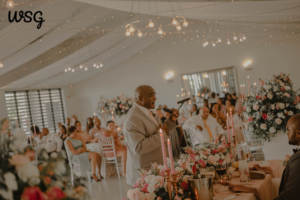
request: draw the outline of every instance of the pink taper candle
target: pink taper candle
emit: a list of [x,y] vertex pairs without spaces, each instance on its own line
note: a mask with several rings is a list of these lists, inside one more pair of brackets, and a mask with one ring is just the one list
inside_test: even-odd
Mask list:
[[169,155],[171,170],[171,174],[175,174],[175,172],[173,160],[172,150],[169,138],[168,140],[167,143],[168,147]]
[[230,143],[230,132],[229,119],[229,115],[227,112],[227,123],[228,137],[228,143]]
[[166,152],[164,140],[162,130],[160,129],[159,128],[160,132],[161,143],[162,149],[163,159],[165,168],[167,171],[168,168],[166,156]]
[[242,101],[243,99],[243,88],[241,84],[241,89]]
[[234,126],[232,113],[232,109],[230,107],[230,115],[231,121],[232,131],[232,135],[235,136],[234,130]]
[[246,96],[245,89],[245,85],[243,85],[244,99]]
[[248,93],[250,93],[250,89],[249,76],[247,76],[248,86]]

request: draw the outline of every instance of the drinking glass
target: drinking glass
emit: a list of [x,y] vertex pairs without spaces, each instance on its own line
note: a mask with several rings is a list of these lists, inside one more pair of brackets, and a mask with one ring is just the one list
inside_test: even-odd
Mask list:
[[210,167],[206,167],[206,174],[205,172],[206,177],[214,177],[215,175],[215,168],[212,166],[208,166]]
[[224,175],[226,175],[226,162],[224,161],[222,162],[218,162],[216,166],[216,173],[217,173],[219,178],[222,180]]
[[250,161],[251,157],[251,150],[249,146],[245,146],[244,149],[244,155],[248,163]]

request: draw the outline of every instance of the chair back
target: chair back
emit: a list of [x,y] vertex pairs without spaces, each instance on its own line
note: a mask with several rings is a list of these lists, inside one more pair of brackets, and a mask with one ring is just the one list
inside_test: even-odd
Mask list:
[[246,130],[243,124],[241,124],[241,126],[244,137],[246,144],[248,144],[248,138]]
[[72,171],[73,169],[73,167],[71,159],[71,153],[69,149],[69,147],[67,143],[68,137],[64,142],[64,144],[66,151],[69,162],[69,164]]
[[108,153],[112,153],[114,154],[113,157],[116,157],[114,142],[112,135],[111,137],[100,137],[99,140],[99,144],[100,142],[101,149],[104,154]]

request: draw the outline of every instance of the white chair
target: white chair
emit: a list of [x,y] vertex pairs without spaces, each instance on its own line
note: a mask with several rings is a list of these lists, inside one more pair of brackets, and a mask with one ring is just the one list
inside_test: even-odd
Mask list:
[[[112,135],[111,137],[107,137],[99,138],[99,143],[101,147],[101,149],[104,154],[106,162],[106,164],[108,163],[114,163],[116,166],[117,171],[118,175],[119,180],[120,179],[120,175],[118,165],[117,158],[116,154],[115,149],[113,138]],[[105,154],[108,153],[113,153],[113,157],[106,157]],[[106,170],[106,165],[105,166],[105,172]]]
[[[259,140],[249,140],[248,138],[248,134],[246,130],[242,124],[241,126],[245,141],[245,144],[243,145],[246,145],[250,147],[251,153],[252,155],[263,154],[264,158],[265,161],[266,159],[266,155],[264,147],[264,141],[263,139]],[[261,150],[262,153],[258,152],[257,154],[256,152]],[[255,155],[254,158],[255,160]],[[254,152],[256,153],[253,153]]]
[[[76,176],[80,176],[82,175],[81,171],[80,164],[79,162],[72,162],[71,159],[71,152],[70,152],[67,144],[67,140],[65,140],[64,143],[68,158],[71,171],[71,182],[73,186],[74,184],[74,174],[78,175]],[[91,183],[91,178],[90,173],[91,175],[90,171],[87,171],[87,179],[89,183],[90,185]]]

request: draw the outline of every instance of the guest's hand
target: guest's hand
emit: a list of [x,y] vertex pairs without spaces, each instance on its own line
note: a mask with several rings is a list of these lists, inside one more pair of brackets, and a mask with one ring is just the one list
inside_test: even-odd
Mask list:
[[178,110],[173,108],[172,111],[173,109],[173,113],[171,114],[169,119],[173,122],[175,123],[178,118],[180,115],[179,111]]
[[203,129],[200,125],[196,125],[196,129],[198,129],[200,131],[204,130]]
[[165,124],[159,124],[159,128],[163,130],[167,135],[168,137],[169,135],[169,130],[167,125]]

